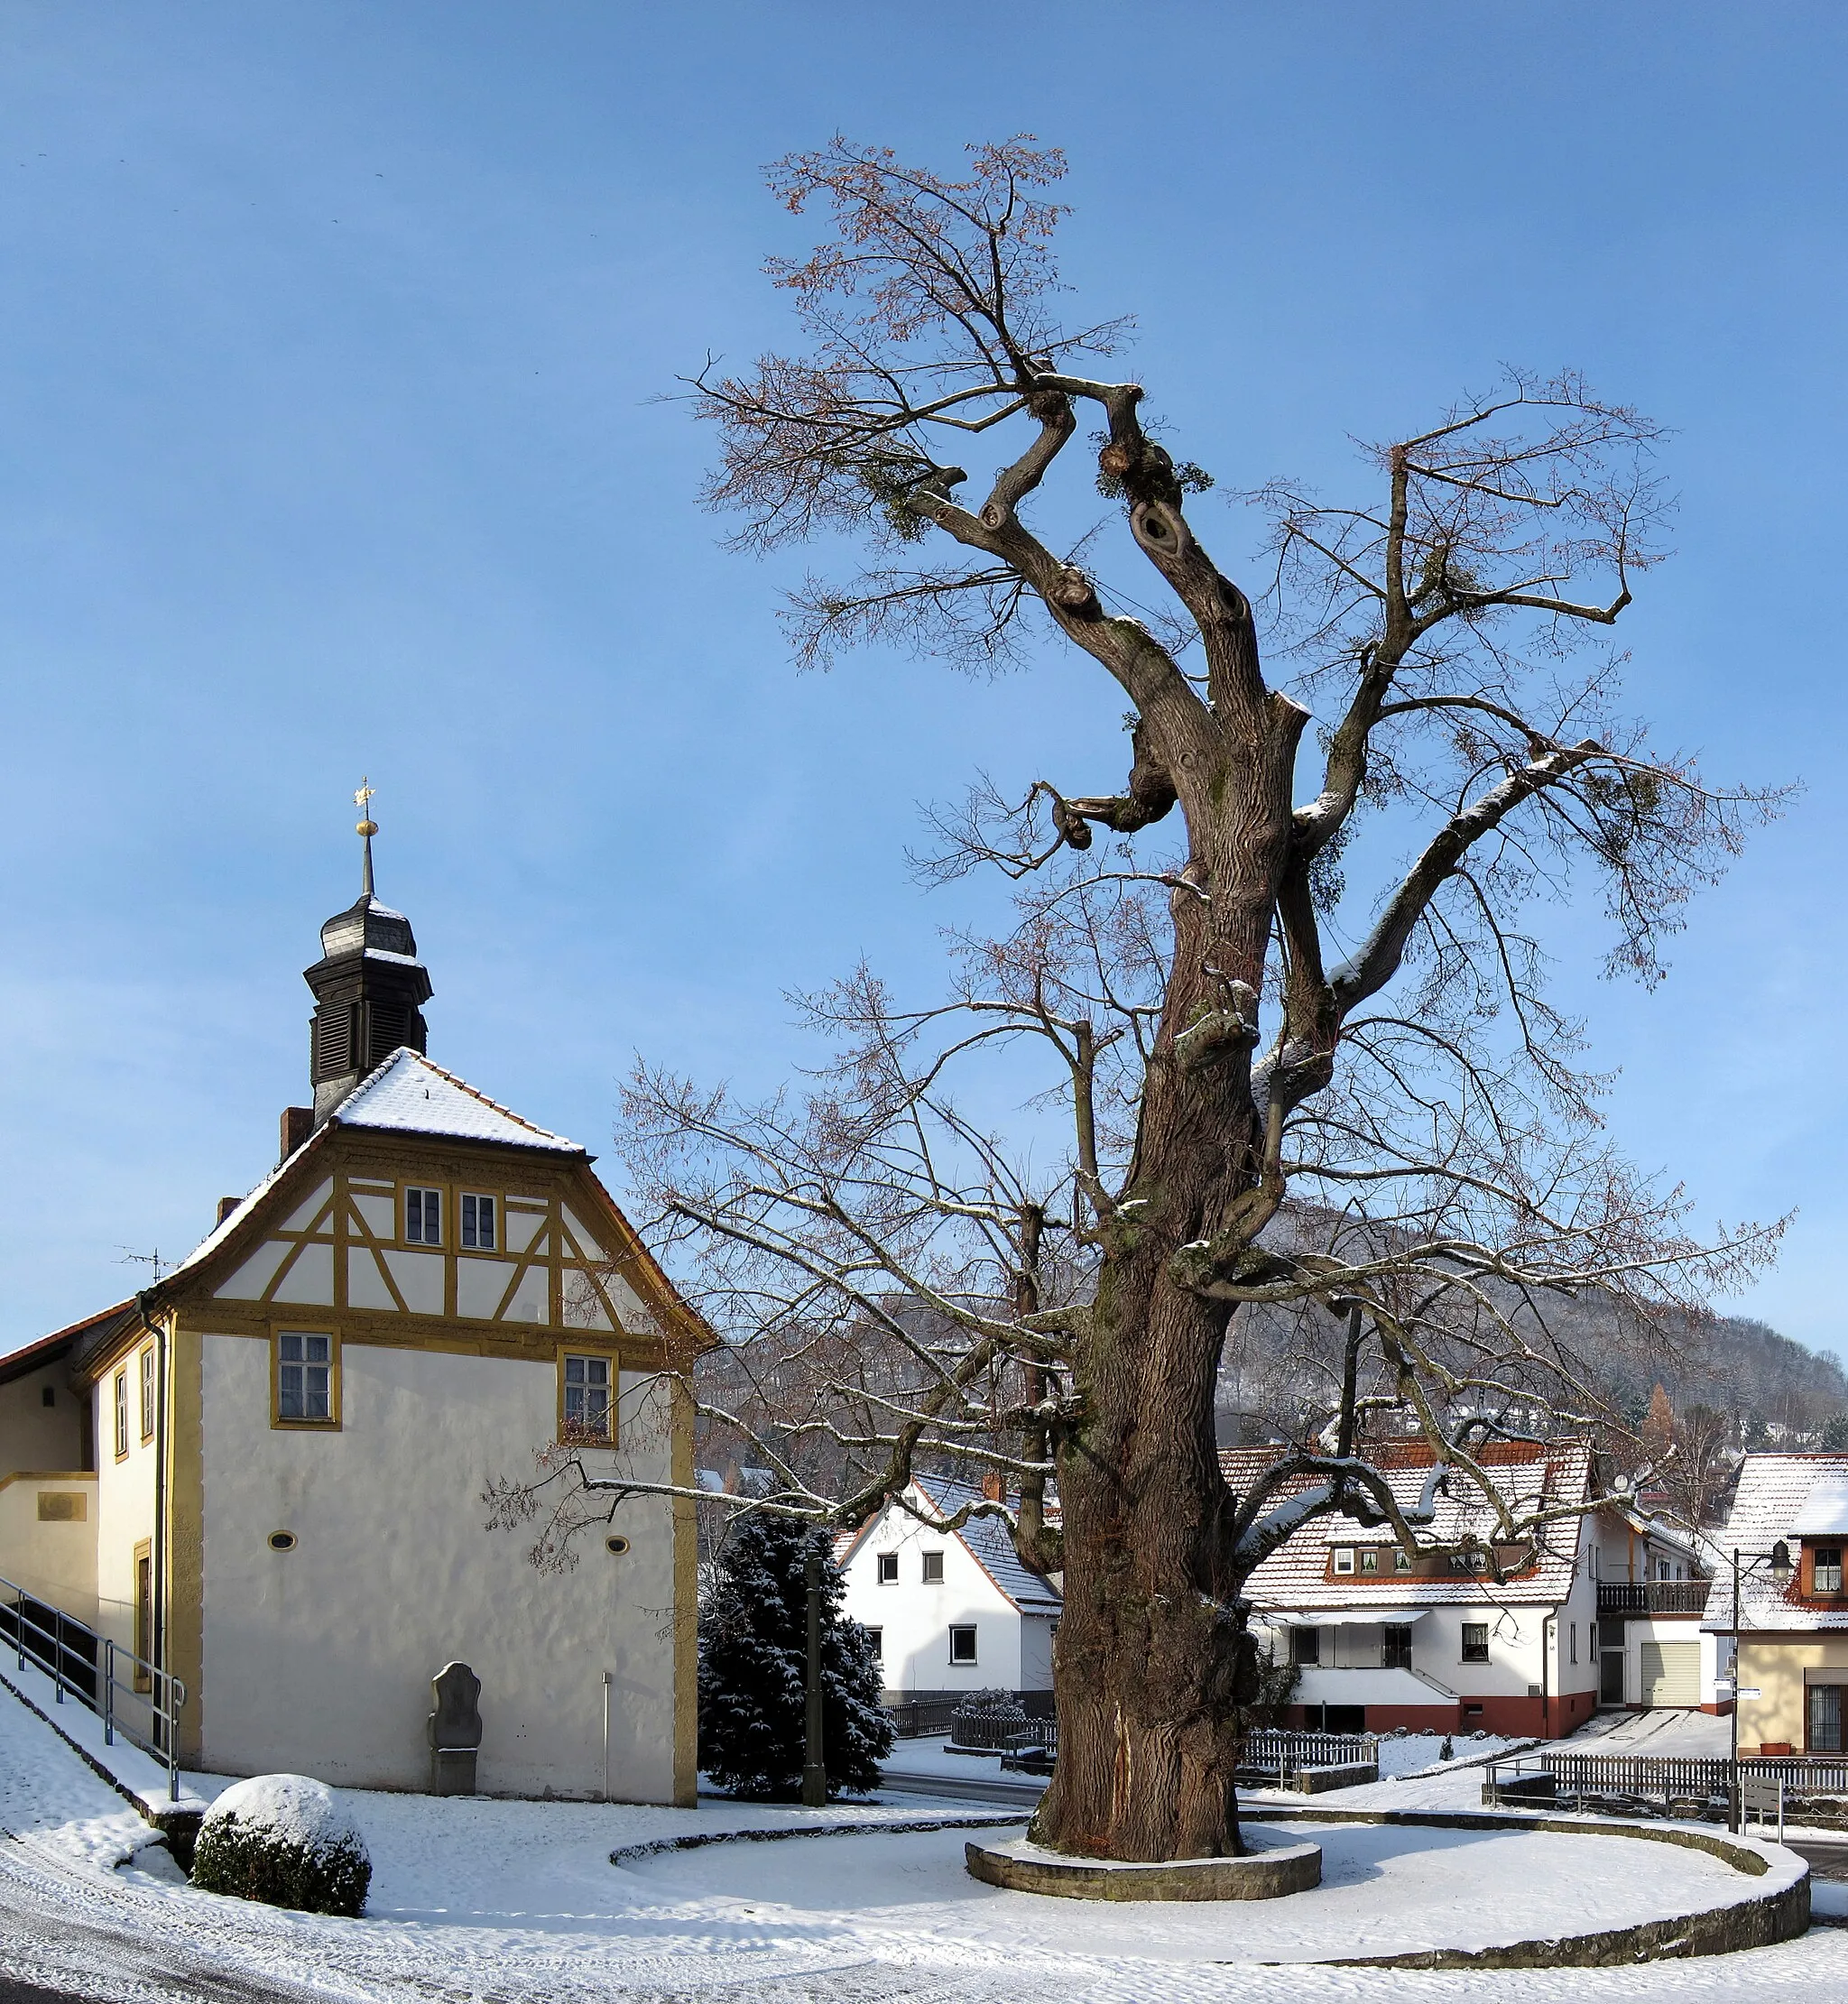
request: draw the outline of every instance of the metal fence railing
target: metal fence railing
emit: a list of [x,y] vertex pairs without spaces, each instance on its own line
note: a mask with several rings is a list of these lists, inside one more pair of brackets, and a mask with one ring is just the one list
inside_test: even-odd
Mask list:
[[1632,1814],[1701,1817],[1725,1814],[1734,1787],[1742,1782],[1782,1780],[1784,1796],[1791,1802],[1848,1797],[1848,1756],[1748,1757],[1735,1764],[1723,1757],[1627,1756],[1568,1753],[1529,1753],[1489,1762],[1483,1792],[1486,1801],[1511,1804],[1540,1800],[1567,1805],[1603,1805]]
[[119,1735],[162,1764],[167,1771],[170,1800],[179,1800],[178,1716],[187,1699],[185,1684],[10,1580],[0,1577],[0,1639],[14,1651],[21,1671],[31,1662],[53,1679],[56,1704],[72,1697],[102,1718],[106,1747]]

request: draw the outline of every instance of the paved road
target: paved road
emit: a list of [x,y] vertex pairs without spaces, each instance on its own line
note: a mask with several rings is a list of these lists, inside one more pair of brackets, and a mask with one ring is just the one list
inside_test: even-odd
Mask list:
[[1848,1842],[1809,1839],[1790,1840],[1789,1847],[1810,1862],[1813,1879],[1848,1882]]
[[966,1800],[1034,1807],[1044,1792],[1043,1781],[973,1775],[966,1778],[887,1772],[882,1777],[882,1792],[933,1796],[942,1799]]

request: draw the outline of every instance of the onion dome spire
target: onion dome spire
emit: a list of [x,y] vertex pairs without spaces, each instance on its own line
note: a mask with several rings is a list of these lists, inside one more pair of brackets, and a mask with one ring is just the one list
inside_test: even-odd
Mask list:
[[425,1053],[428,1032],[420,1008],[433,992],[407,917],[380,902],[375,894],[372,843],[379,829],[369,810],[374,790],[365,780],[354,797],[364,816],[355,827],[363,843],[361,895],[354,905],[328,919],[320,928],[322,957],[303,974],[317,1003],[311,1020],[310,1070],[317,1126],[365,1078],[401,1046]]

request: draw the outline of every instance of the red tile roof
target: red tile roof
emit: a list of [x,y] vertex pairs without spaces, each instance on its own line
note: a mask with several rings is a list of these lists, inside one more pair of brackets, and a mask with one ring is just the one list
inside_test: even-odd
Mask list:
[[[1390,1526],[1364,1527],[1343,1513],[1312,1519],[1261,1563],[1245,1586],[1246,1596],[1261,1612],[1346,1608],[1376,1600],[1384,1607],[1480,1602],[1489,1597],[1501,1603],[1558,1603],[1567,1596],[1575,1573],[1581,1518],[1558,1519],[1542,1530],[1539,1564],[1531,1573],[1498,1584],[1492,1577],[1465,1574],[1423,1579],[1393,1573],[1389,1564],[1378,1575],[1329,1577],[1329,1549],[1336,1545],[1391,1548],[1396,1541]],[[1585,1442],[1572,1440],[1542,1444],[1507,1444],[1488,1448],[1478,1459],[1498,1471],[1496,1487],[1519,1513],[1543,1500],[1548,1507],[1584,1505],[1591,1497],[1590,1451]],[[1429,1536],[1446,1543],[1472,1535],[1487,1541],[1495,1533],[1495,1515],[1478,1490],[1459,1473],[1449,1476],[1446,1494],[1438,1494]],[[1401,1508],[1417,1505],[1436,1457],[1425,1443],[1381,1443],[1364,1451],[1367,1461],[1384,1473]],[[1265,1447],[1221,1450],[1221,1466],[1234,1491],[1245,1491],[1285,1451]],[[1306,1475],[1291,1479],[1279,1492],[1279,1501],[1304,1492],[1320,1479]]]

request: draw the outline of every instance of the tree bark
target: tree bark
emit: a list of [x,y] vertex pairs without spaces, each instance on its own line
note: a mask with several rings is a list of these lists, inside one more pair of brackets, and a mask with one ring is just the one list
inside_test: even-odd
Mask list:
[[1104,1247],[1090,1335],[1074,1362],[1081,1419],[1061,1440],[1058,1461],[1066,1556],[1065,1602],[1054,1649],[1060,1758],[1033,1826],[1036,1840],[1064,1852],[1139,1861],[1239,1853],[1234,1786],[1241,1735],[1238,1704],[1250,1696],[1253,1648],[1237,1604],[1242,1575],[1229,1533],[1233,1504],[1217,1462],[1214,1389],[1232,1309],[1191,1289],[1175,1270],[1181,1247],[1261,1230],[1264,1206],[1266,1113],[1253,1098],[1249,1041],[1192,1057],[1176,1040],[1240,993],[1253,1016],[1291,835],[1290,776],[1305,713],[1284,699],[1267,696],[1243,714],[1210,713],[1214,756],[1201,758],[1198,723],[1169,766],[1188,823],[1191,857],[1174,902],[1176,949],[1160,1030],[1147,1078],[1133,1161],[1115,1215],[1103,1222]]

